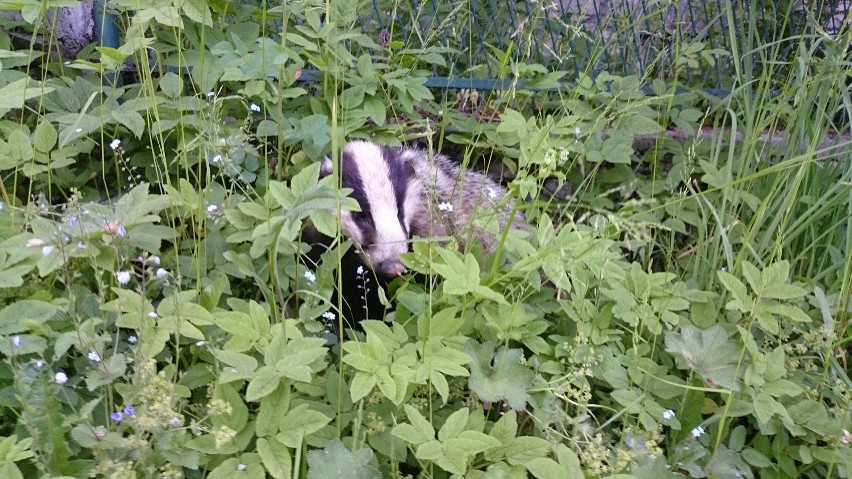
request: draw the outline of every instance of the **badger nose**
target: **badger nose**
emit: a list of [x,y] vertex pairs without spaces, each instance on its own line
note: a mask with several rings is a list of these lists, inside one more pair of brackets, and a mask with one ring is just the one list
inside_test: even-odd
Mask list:
[[392,277],[401,275],[405,273],[406,269],[404,265],[398,260],[387,260],[379,263],[377,268],[378,272],[385,276]]

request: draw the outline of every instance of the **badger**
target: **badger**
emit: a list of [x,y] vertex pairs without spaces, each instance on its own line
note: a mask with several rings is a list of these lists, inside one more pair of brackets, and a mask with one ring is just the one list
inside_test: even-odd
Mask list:
[[[481,173],[464,169],[445,156],[414,148],[382,146],[366,141],[351,141],[341,150],[338,163],[327,156],[321,162],[320,177],[331,175],[335,167],[339,167],[341,186],[352,190],[350,195],[360,205],[360,211],[340,211],[342,234],[352,241],[357,258],[345,258],[341,266],[349,267],[360,262],[369,270],[382,288],[395,277],[405,274],[406,269],[399,256],[409,251],[413,239],[418,237],[442,240],[455,237],[462,249],[476,241],[486,253],[493,253],[497,246],[497,237],[481,224],[496,219],[498,232],[505,228],[526,229],[526,221],[522,212],[516,210],[515,203],[500,184]],[[351,322],[365,319],[361,308],[356,308],[350,303],[359,301],[370,308],[370,316],[384,313],[375,297],[365,299],[362,291],[339,292],[351,307],[344,314]],[[354,278],[344,277],[343,285],[355,283]],[[356,274],[363,275],[365,269],[355,267]]]

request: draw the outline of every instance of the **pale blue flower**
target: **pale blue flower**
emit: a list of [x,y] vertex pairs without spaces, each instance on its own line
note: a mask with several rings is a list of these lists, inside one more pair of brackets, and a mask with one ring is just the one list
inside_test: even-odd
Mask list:
[[131,278],[130,272],[126,271],[118,271],[116,274],[116,279],[121,285],[125,285],[128,284]]

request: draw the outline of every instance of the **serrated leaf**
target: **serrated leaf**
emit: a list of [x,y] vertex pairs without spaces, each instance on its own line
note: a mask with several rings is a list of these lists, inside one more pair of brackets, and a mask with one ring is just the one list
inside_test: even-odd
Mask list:
[[289,450],[281,443],[276,439],[272,438],[268,440],[260,437],[257,441],[257,451],[267,472],[275,479],[290,479],[292,470],[292,462]]
[[49,153],[56,146],[58,135],[54,126],[48,120],[44,120],[38,124],[33,134],[33,147],[38,151],[44,153]]
[[479,345],[474,341],[468,341],[464,351],[472,358],[471,373],[468,383],[471,390],[483,401],[492,402],[505,401],[513,410],[520,410],[525,408],[528,396],[526,390],[533,378],[533,372],[521,363],[524,352],[520,349],[509,349],[503,346],[494,354],[494,347],[490,342]]
[[749,295],[746,287],[740,280],[730,273],[718,270],[717,275],[724,286],[731,294],[733,298],[741,303],[741,304],[746,305],[751,303],[751,299]]
[[4,307],[0,312],[0,335],[8,335],[25,331],[29,328],[25,324],[41,324],[55,316],[59,310],[56,307],[46,302],[34,300],[21,300]]
[[383,476],[376,468],[370,465],[374,458],[374,452],[368,448],[363,448],[353,452],[349,451],[341,441],[335,438],[327,444],[323,450],[316,450],[308,453],[308,479],[323,479],[330,478],[353,479],[379,479]]
[[302,441],[309,435],[319,430],[332,420],[318,411],[309,410],[307,404],[302,404],[292,409],[284,416],[279,421],[279,427],[280,431],[275,438],[288,447],[293,448],[298,448],[302,446]]
[[438,432],[438,440],[445,442],[450,439],[455,438],[464,430],[468,420],[469,412],[468,408],[462,408],[452,413]]
[[715,387],[722,387],[735,391],[739,390],[737,374],[737,362],[740,356],[741,347],[728,339],[727,334],[721,326],[715,325],[703,331],[693,326],[689,325],[683,328],[680,334],[673,332],[666,333],[665,338],[666,351],[680,356],[688,363],[691,368],[695,369],[708,384]]
[[257,401],[274,391],[278,386],[281,380],[281,375],[275,368],[268,366],[262,366],[257,372],[254,378],[250,381],[246,391],[246,401]]

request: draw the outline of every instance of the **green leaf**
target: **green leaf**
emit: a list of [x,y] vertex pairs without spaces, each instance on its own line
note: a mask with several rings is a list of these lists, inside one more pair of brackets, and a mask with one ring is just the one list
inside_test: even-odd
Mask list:
[[42,324],[55,316],[59,310],[54,306],[46,302],[35,300],[21,300],[4,307],[0,312],[0,335],[8,335],[26,331],[32,326],[38,326]]
[[257,372],[255,376],[250,382],[246,391],[246,401],[257,401],[274,391],[278,386],[281,379],[281,374],[272,367],[268,366],[262,366]]
[[292,462],[289,450],[280,442],[275,437],[268,440],[260,437],[257,441],[257,451],[267,472],[275,479],[290,479],[292,470]]
[[350,393],[352,401],[356,402],[365,397],[371,392],[378,382],[378,378],[376,374],[362,372],[358,371],[354,376],[350,388]]
[[166,97],[174,99],[181,95],[183,88],[183,78],[173,72],[168,71],[159,80],[159,87]]
[[30,79],[29,77],[25,77],[7,84],[0,89],[0,116],[4,116],[11,109],[18,109],[23,107],[25,101],[37,97],[53,92],[55,88],[42,86],[41,83]]
[[665,343],[667,352],[681,356],[691,368],[695,369],[708,384],[715,387],[722,387],[735,391],[739,390],[739,380],[737,376],[737,362],[740,356],[741,347],[728,339],[727,334],[721,326],[715,325],[703,331],[693,326],[689,325],[683,328],[680,334],[672,332],[665,333]]
[[275,368],[279,374],[297,381],[310,382],[313,376],[313,370],[310,365],[326,355],[327,349],[324,345],[327,341],[322,338],[294,338],[289,341],[280,353],[280,359],[275,363]]
[[401,424],[395,427],[392,432],[393,435],[411,444],[421,444],[435,439],[435,431],[429,422],[421,415],[419,411],[411,406],[406,404],[404,407],[410,424]]
[[302,404],[292,409],[284,416],[279,419],[279,433],[276,437],[279,441],[288,447],[293,448],[300,448],[305,437],[319,430],[332,420],[318,411],[309,410],[307,404]]
[[454,412],[448,417],[438,433],[438,441],[445,442],[450,439],[458,437],[458,436],[466,427],[469,414],[468,408],[461,408]]
[[49,121],[44,120],[38,124],[33,134],[33,146],[35,150],[44,153],[48,153],[52,151],[56,145],[58,136],[56,129],[54,127]]
[[495,354],[493,344],[487,342],[481,345],[470,339],[463,350],[472,358],[471,373],[468,384],[471,390],[483,401],[492,402],[505,401],[508,406],[515,410],[521,410],[525,408],[528,397],[526,390],[533,378],[533,372],[521,363],[524,352],[520,349],[509,349],[502,346]]
[[724,286],[731,293],[732,297],[742,305],[746,305],[751,304],[752,300],[748,293],[746,286],[738,279],[733,275],[727,272],[722,271],[718,271],[717,275]]
[[339,439],[335,438],[327,444],[323,450],[316,450],[308,453],[308,479],[323,479],[330,478],[353,479],[379,479],[383,476],[376,467],[370,464],[375,462],[373,451],[366,447],[353,452],[349,451]]

